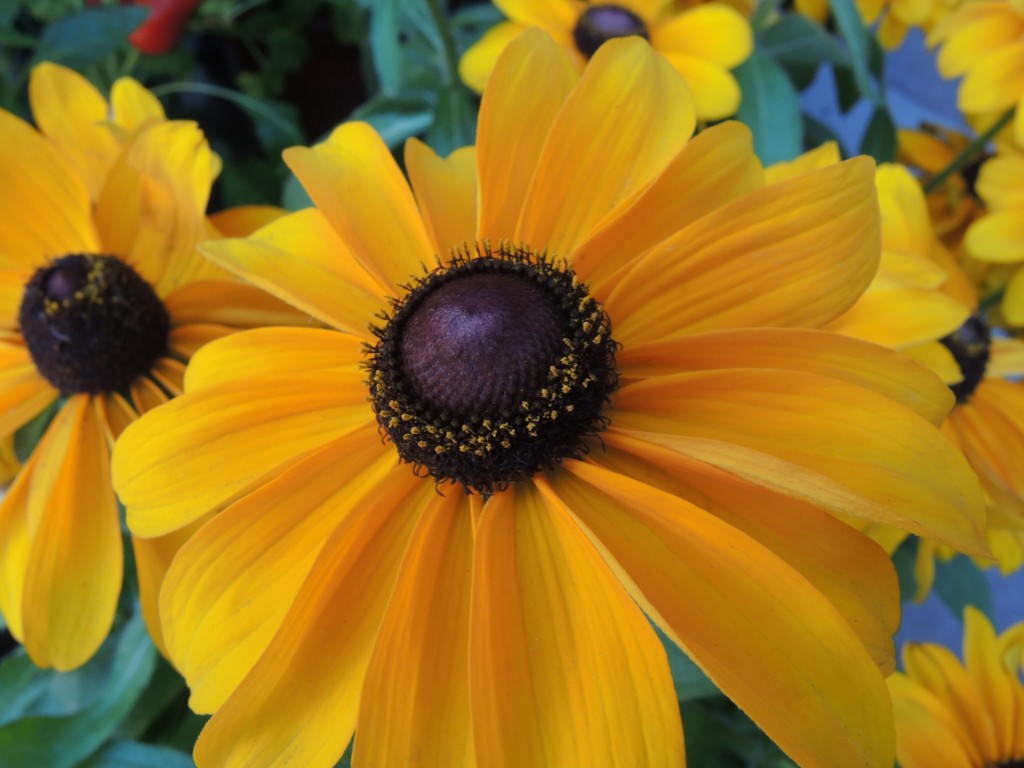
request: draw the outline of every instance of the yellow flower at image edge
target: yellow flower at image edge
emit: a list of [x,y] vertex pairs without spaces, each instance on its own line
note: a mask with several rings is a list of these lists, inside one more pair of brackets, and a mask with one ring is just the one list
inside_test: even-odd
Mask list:
[[892,675],[888,681],[895,713],[899,764],[905,768],[1019,768],[1024,765],[1024,685],[1020,679],[1024,667],[1024,623],[1018,623],[997,636],[988,619],[974,607],[967,607],[964,618],[963,663],[946,647],[928,643],[906,645],[903,650],[905,672]]
[[[19,428],[55,407],[53,419],[0,504],[0,608],[9,628],[38,666],[68,670],[90,659],[111,628],[122,582],[123,558],[122,529],[110,476],[109,455],[115,436],[137,416],[181,391],[185,365],[195,348],[259,317],[267,322],[287,322],[291,310],[204,260],[194,249],[198,240],[218,234],[203,212],[219,164],[195,123],[167,121],[157,101],[134,80],[117,81],[110,105],[84,78],[62,67],[44,63],[31,71],[30,96],[39,131],[5,111],[0,116],[0,321],[0,439],[9,439]],[[166,537],[134,542],[145,618],[159,645],[156,588],[186,529]]]
[[903,527],[976,552],[983,549],[978,481],[937,430],[953,397],[933,375],[890,350],[816,329],[851,307],[878,268],[879,228],[871,160],[855,159],[767,187],[746,127],[728,122],[691,138],[696,120],[682,78],[642,40],[616,40],[602,46],[581,76],[563,49],[535,29],[512,41],[491,76],[481,107],[477,145],[441,159],[417,140],[406,145],[407,182],[376,132],[362,123],[344,124],[319,146],[287,150],[285,158],[316,204],[242,239],[205,243],[207,256],[322,320],[330,329],[262,329],[218,341],[200,351],[187,368],[185,394],[126,429],[114,450],[114,480],[136,536],[161,536],[218,510],[180,551],[160,592],[166,648],[189,682],[193,709],[214,714],[195,747],[199,766],[332,766],[355,732],[354,764],[679,766],[684,754],[678,707],[667,660],[649,620],[656,623],[793,758],[803,765],[889,766],[895,753],[892,717],[883,675],[892,670],[899,598],[894,570],[880,546],[832,516],[833,511]]
[[563,47],[580,69],[606,41],[632,35],[645,38],[684,77],[693,97],[697,116],[700,120],[717,120],[733,115],[739,107],[741,96],[739,85],[730,71],[744,62],[753,51],[753,34],[748,21],[736,10],[723,3],[701,3],[690,8],[675,9],[672,0],[623,0],[619,3],[583,2],[576,0],[496,0],[495,5],[510,19],[495,26],[464,54],[459,69],[463,81],[477,92],[482,91],[501,52],[517,35],[530,26],[541,28]]

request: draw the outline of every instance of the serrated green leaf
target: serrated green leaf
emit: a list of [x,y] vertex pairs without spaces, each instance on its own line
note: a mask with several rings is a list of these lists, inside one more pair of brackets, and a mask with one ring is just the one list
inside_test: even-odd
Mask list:
[[974,606],[992,620],[993,612],[991,590],[984,574],[969,557],[959,554],[949,561],[936,560],[934,590],[955,616],[962,618],[964,608],[969,605]]
[[162,746],[126,741],[118,741],[107,745],[98,753],[81,765],[80,768],[194,768],[195,763],[188,754]]
[[19,462],[26,462],[41,439],[47,428],[63,403],[63,399],[57,399],[43,411],[16,431],[14,438],[14,444],[15,454]]
[[769,164],[792,159],[801,153],[803,142],[803,126],[798,95],[786,74],[777,63],[763,53],[757,51],[734,72],[742,91],[742,100],[736,117],[751,128],[755,150],[762,163]]
[[126,623],[113,644],[113,662],[103,686],[94,689],[95,694],[88,706],[63,716],[28,716],[0,726],[0,764],[8,768],[72,768],[96,751],[109,737],[137,700],[150,679],[155,663],[156,653],[140,615],[136,615]]
[[858,9],[853,0],[829,0],[831,11],[839,31],[847,46],[853,75],[860,93],[878,106],[883,103],[877,85],[871,73],[871,32],[865,27]]
[[785,14],[777,22],[760,34],[757,41],[759,50],[784,65],[803,65],[815,67],[825,61],[838,65],[848,65],[849,56],[840,48],[835,39],[823,30],[818,24],[799,14]]
[[35,54],[35,61],[49,60],[59,62],[73,68],[80,69],[100,61],[118,49],[127,46],[127,36],[145,21],[149,13],[149,8],[131,6],[86,9],[59,19],[48,25],[42,33]]
[[881,106],[876,108],[866,129],[861,145],[860,152],[874,157],[877,162],[893,162],[896,156],[897,146],[897,140],[896,127],[888,110]]

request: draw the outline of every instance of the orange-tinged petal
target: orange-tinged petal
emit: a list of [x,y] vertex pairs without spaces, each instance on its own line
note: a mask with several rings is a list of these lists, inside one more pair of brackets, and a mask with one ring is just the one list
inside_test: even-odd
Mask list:
[[0,437],[7,437],[40,413],[59,396],[58,392],[38,373],[26,347],[0,342]]
[[188,360],[203,346],[212,341],[233,333],[237,330],[225,325],[211,323],[191,324],[171,328],[168,345],[171,353],[182,359]]
[[385,481],[347,517],[326,542],[278,632],[256,665],[207,725],[196,744],[195,757],[199,767],[239,768],[256,764],[301,768],[331,768],[341,757],[355,726],[361,688],[381,621],[414,524],[422,516],[429,516],[445,500],[436,494],[434,483],[418,478],[406,466]]
[[459,75],[466,85],[478,93],[482,93],[487,85],[496,63],[507,46],[528,27],[516,22],[501,22],[490,29],[464,53],[459,62]]
[[626,577],[634,595],[722,690],[800,765],[879,766],[892,764],[895,746],[890,703],[881,673],[836,608],[799,573],[753,539],[693,505],[631,479],[582,462],[568,461],[563,465],[567,471],[553,476],[554,488]]
[[152,121],[162,121],[166,119],[164,111],[158,99],[137,81],[129,77],[123,77],[114,82],[111,91],[111,107],[114,122],[125,130],[132,132]]
[[999,49],[980,59],[966,73],[958,91],[958,107],[963,111],[969,113],[979,113],[1001,111],[1015,105],[1024,89],[1024,42],[1019,42]]
[[235,282],[215,281],[198,281],[182,286],[164,298],[164,304],[170,315],[172,325],[177,326],[192,323],[217,323],[239,328],[248,328],[269,325],[308,325],[308,316],[273,296],[253,286]]
[[953,406],[953,395],[930,373],[898,353],[875,345],[825,332],[801,329],[738,329],[699,334],[624,348],[617,353],[616,362],[623,380],[691,371],[761,368],[766,371],[793,370],[833,377],[871,389],[901,403],[936,425],[940,425]]
[[790,161],[778,162],[765,169],[765,179],[767,184],[775,184],[818,169],[839,163],[842,159],[839,147],[836,141],[827,141],[816,148],[808,151]]
[[[128,511],[129,526],[138,537],[159,536],[193,521],[315,449],[372,420],[362,374],[317,371],[312,373],[298,372],[277,377],[265,376],[249,381],[194,392],[175,399],[128,427],[117,442],[113,461],[114,486]],[[219,458],[211,463],[211,454]]]
[[643,41],[636,38],[613,39],[600,47],[553,123],[528,191],[514,239],[536,250],[546,249],[553,254],[567,255],[590,234],[596,224],[618,204],[653,181],[691,137],[696,121],[686,86],[676,72]]
[[109,113],[107,101],[88,80],[72,70],[50,62],[43,62],[33,68],[29,80],[29,97],[35,122],[43,134],[62,151],[88,189],[92,200],[97,197],[105,175],[121,147],[108,123]]
[[350,248],[338,236],[318,209],[308,209],[278,219],[248,239],[207,240],[199,248],[210,259],[284,301],[337,328],[371,339],[367,324],[385,307],[387,294],[381,284],[357,263]]
[[34,475],[39,464],[40,451],[36,450],[21,469],[19,473],[0,501],[0,611],[11,634],[20,641],[24,636],[23,610],[25,574],[27,570],[37,521],[29,521],[28,508]]
[[222,236],[234,238],[246,237],[266,225],[287,214],[286,210],[275,206],[265,205],[248,205],[231,208],[209,216],[209,221]]
[[619,283],[604,303],[613,323],[615,339],[626,346],[658,340],[683,332],[757,326],[820,326],[847,310],[867,287],[877,268],[880,250],[873,161],[857,157],[754,192],[732,202],[698,220],[652,250]]
[[37,267],[49,260],[72,253],[99,253],[99,241],[92,222],[88,189],[58,149],[26,123],[9,112],[0,111],[0,175],[4,180],[0,193],[0,266],[4,269],[23,269]]
[[190,362],[186,375],[186,387],[190,392],[232,381],[246,381],[265,374],[333,370],[344,370],[359,374],[365,356],[360,338],[330,330],[302,328],[264,328],[236,334],[219,340],[200,350]]
[[790,462],[833,481],[869,503],[850,512],[933,538],[970,553],[984,554],[987,548],[982,531],[983,504],[976,477],[959,452],[925,420],[886,397],[844,381],[796,371],[778,371],[771,376],[753,370],[709,371],[661,376],[625,386],[613,395],[612,421],[619,429],[702,438],[738,445]]
[[[477,150],[478,173],[480,181],[479,239],[496,242],[513,237],[527,191],[552,124],[579,78],[575,67],[565,52],[540,30],[532,30],[524,33],[509,45],[507,53],[499,59],[482,100],[478,119]],[[545,83],[543,88],[534,87],[540,82]]]
[[148,376],[152,378],[156,383],[173,397],[180,395],[184,389],[185,363],[173,358],[161,357],[156,361],[148,372]]
[[0,276],[0,329],[12,331],[18,331],[20,327],[19,314],[25,286],[31,274],[22,272],[8,271],[1,271]]
[[652,46],[660,53],[681,53],[716,64],[723,68],[734,68],[748,58],[753,49],[753,35],[750,24],[737,10],[721,2],[693,6],[673,16],[667,22],[651,27],[650,34]]
[[956,331],[971,315],[971,308],[940,292],[915,288],[895,288],[886,290],[869,290],[845,313],[825,326],[828,330],[894,348],[898,348],[936,340]]
[[652,184],[611,214],[572,254],[574,268],[581,279],[591,282],[594,291],[615,275],[626,270],[651,247],[727,203],[764,186],[763,171],[754,153],[749,129],[741,123],[730,122],[714,126],[700,133],[681,150]]
[[[24,646],[37,665],[64,671],[78,667],[89,659],[105,638],[113,622],[122,579],[123,553],[117,504],[110,482],[109,453],[100,413],[89,395],[74,395],[60,411],[48,431],[55,433],[35,450],[41,453],[28,503],[28,518],[37,521],[25,577],[24,628]],[[50,450],[65,440],[66,450]]]
[[683,763],[682,734],[667,661],[654,631],[594,548],[557,500],[523,483],[489,499],[476,535],[470,654],[470,677],[478,762],[487,766],[677,766]]
[[170,396],[148,376],[139,376],[129,386],[129,393],[133,405],[140,415],[144,414],[168,402]]
[[446,158],[441,158],[428,146],[414,137],[405,144],[406,168],[421,212],[434,245],[434,253],[443,258],[454,248],[466,246],[475,240],[477,191],[476,152],[474,147],[467,147],[454,151]]
[[164,623],[167,652],[191,687],[190,707],[197,712],[216,712],[258,660],[281,625],[324,543],[359,503],[366,504],[366,496],[394,474],[398,456],[390,446],[382,446],[374,427],[366,426],[317,450],[260,488],[215,516],[190,539],[168,572],[160,597],[160,614]]
[[353,758],[353,766],[422,765],[452,768],[475,766],[473,744],[469,673],[470,589],[472,583],[473,535],[469,501],[466,495],[456,490],[437,502],[427,515],[422,516],[412,537],[377,639],[361,696]]
[[357,262],[388,291],[422,273],[422,265],[433,261],[433,247],[408,184],[387,147],[375,130],[365,123],[351,122],[338,126],[325,141],[311,148],[294,147],[283,152],[284,159]]

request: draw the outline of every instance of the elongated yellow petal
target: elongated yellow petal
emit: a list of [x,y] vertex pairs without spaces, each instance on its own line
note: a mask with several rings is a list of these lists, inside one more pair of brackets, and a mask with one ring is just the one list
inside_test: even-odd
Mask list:
[[571,30],[576,24],[578,12],[577,4],[569,0],[496,0],[495,5],[509,18],[527,25],[535,26],[550,30]]
[[[498,60],[483,98],[478,119],[477,156],[480,184],[479,239],[495,241],[513,238],[527,191],[549,131],[565,100],[580,78],[575,67],[563,50],[541,31],[532,29],[509,43],[508,53]],[[537,82],[544,82],[544,88],[533,87]]]
[[353,761],[353,766],[420,765],[454,768],[475,766],[473,742],[469,671],[470,593],[473,562],[473,530],[467,495],[452,491],[421,518],[411,540],[379,633],[361,696]]
[[1024,233],[1020,232],[1021,213],[1018,209],[999,212],[992,212],[972,223],[965,234],[964,243],[970,255],[982,261],[1000,264],[1024,261]]
[[[39,666],[51,666],[62,671],[76,668],[90,658],[106,636],[112,624],[121,584],[123,559],[120,524],[116,500],[110,484],[109,451],[93,397],[77,394],[61,409],[48,431],[54,432],[36,449],[42,452],[29,502],[28,519],[37,521],[25,577],[24,644],[29,654]],[[66,441],[65,450],[56,449]]]
[[799,764],[861,767],[891,765],[895,753],[891,709],[881,673],[837,609],[801,575],[753,539],[685,501],[618,474],[582,462],[568,461],[563,465],[567,471],[552,476],[553,487],[614,561],[642,604],[731,699]]
[[218,323],[238,328],[247,328],[268,325],[308,325],[308,316],[269,294],[253,286],[235,282],[215,281],[201,281],[187,284],[165,297],[164,304],[170,314],[172,325],[178,326],[191,323]]
[[[129,526],[136,535],[145,537],[161,535],[191,522],[277,472],[301,456],[375,419],[367,402],[362,374],[319,371],[260,377],[249,382],[201,390],[175,399],[126,429],[115,448],[113,463],[114,486],[128,511]],[[211,450],[221,459],[211,464],[207,457]]]
[[958,106],[963,112],[978,113],[1001,111],[1016,105],[1021,93],[1024,89],[1024,43],[1019,42],[1001,48],[980,59],[965,75],[958,92]]
[[753,49],[753,35],[750,24],[737,10],[723,3],[710,3],[691,7],[674,15],[668,20],[651,28],[650,33],[652,46],[660,53],[683,53],[718,65],[723,68],[734,68],[748,58]]
[[913,727],[901,727],[898,732],[897,753],[899,764],[905,768],[961,768],[968,765],[980,765],[982,759],[971,741],[970,735],[963,733],[963,723],[943,705],[941,700],[903,674],[897,673],[887,680],[892,697],[894,712],[897,722],[906,722]]
[[43,410],[59,396],[58,391],[51,386],[37,371],[26,348],[22,346],[0,342],[0,437],[9,436]]
[[379,627],[414,524],[422,516],[430,516],[437,505],[444,503],[431,484],[409,472],[396,472],[348,516],[325,544],[277,634],[252,671],[208,723],[197,742],[194,755],[200,768],[240,768],[256,765],[278,768],[331,768],[340,758],[354,730],[361,689]]
[[527,484],[491,497],[476,534],[470,674],[478,762],[487,766],[678,766],[683,762],[682,735],[666,657],[646,619],[557,500],[548,500]]
[[454,248],[466,246],[475,240],[477,196],[476,151],[474,147],[465,147],[442,159],[426,144],[414,138],[406,142],[405,155],[407,171],[421,212],[434,245],[434,253],[443,258]]
[[0,611],[12,636],[21,641],[24,637],[23,611],[25,574],[27,569],[37,520],[29,521],[28,508],[33,481],[41,452],[36,450],[21,469],[19,473],[0,501]]
[[695,127],[695,116],[686,86],[676,72],[642,40],[628,38],[608,41],[597,51],[554,122],[542,151],[525,202],[514,239],[536,249],[545,249],[557,255],[568,255],[614,207],[656,178],[687,142]]
[[971,314],[971,307],[938,291],[915,288],[894,288],[885,290],[869,290],[845,313],[825,326],[828,330],[885,346],[900,348],[939,339],[957,330]]
[[285,209],[268,205],[246,205],[224,210],[210,216],[209,221],[222,236],[235,238],[245,237],[288,213]]
[[696,114],[701,120],[719,120],[735,114],[740,104],[741,93],[738,81],[726,68],[706,59],[684,53],[665,51],[663,56],[683,78],[692,97]]
[[403,284],[422,272],[421,265],[431,263],[435,254],[408,184],[380,136],[366,123],[350,122],[338,126],[324,142],[311,148],[293,147],[284,152],[284,159],[357,262],[387,290]]
[[501,22],[490,29],[464,53],[459,62],[459,74],[464,83],[478,93],[483,92],[488,83],[497,61],[507,46],[528,27],[516,22]]

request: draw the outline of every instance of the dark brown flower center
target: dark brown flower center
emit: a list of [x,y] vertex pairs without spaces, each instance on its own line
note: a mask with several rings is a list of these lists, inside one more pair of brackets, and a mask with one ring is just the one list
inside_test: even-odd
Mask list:
[[1021,757],[995,763],[986,768],[1024,768],[1024,756]]
[[400,456],[440,482],[453,481],[470,490],[486,494],[587,451],[586,438],[605,428],[604,406],[617,381],[608,315],[567,268],[523,250],[504,247],[495,252],[483,247],[475,255],[461,254],[424,277],[400,300],[382,326],[374,329],[380,341],[368,351],[369,385],[378,422],[396,446]]
[[166,309],[149,284],[126,263],[112,256],[75,254],[59,258],[36,271],[25,286],[19,316],[22,335],[39,373],[64,394],[125,391],[132,380],[149,369],[167,349],[170,321]]
[[641,18],[627,9],[617,5],[607,4],[589,6],[580,17],[573,31],[574,39],[578,50],[589,59],[601,45],[611,39],[630,36],[648,37],[646,26]]
[[956,397],[958,403],[967,403],[984,376],[990,355],[991,335],[988,323],[979,315],[973,315],[958,330],[939,340],[952,354],[960,369],[963,377],[962,381],[950,387]]

